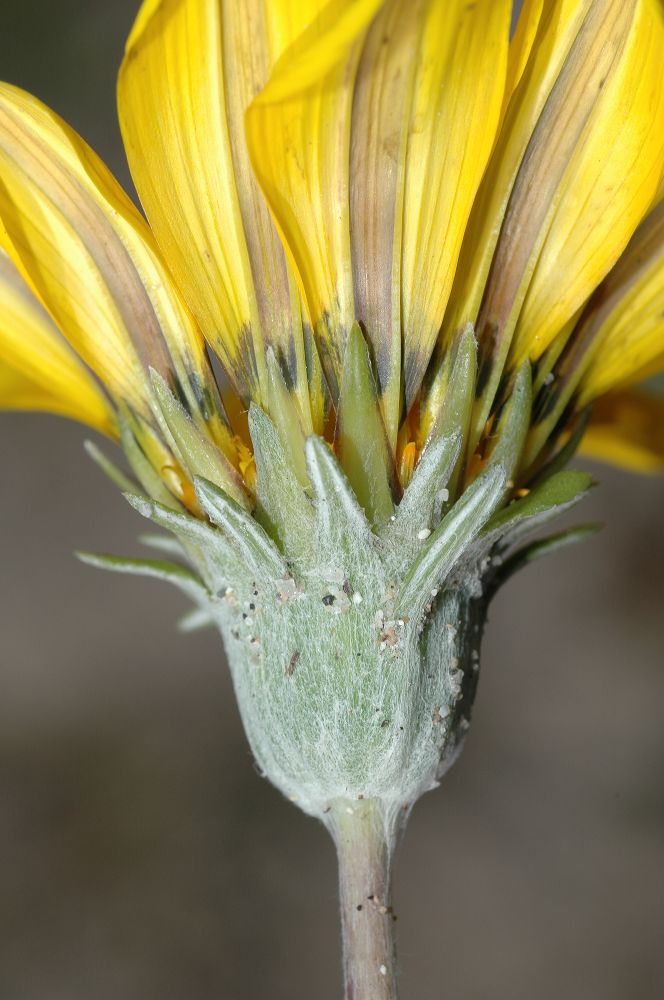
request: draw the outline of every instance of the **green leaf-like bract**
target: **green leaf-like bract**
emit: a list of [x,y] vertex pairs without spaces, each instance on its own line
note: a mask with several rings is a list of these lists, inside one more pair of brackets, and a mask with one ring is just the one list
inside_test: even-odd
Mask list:
[[397,613],[407,615],[412,607],[418,610],[434,597],[464,552],[479,533],[500,501],[507,477],[504,468],[493,464],[487,468],[468,488],[454,507],[450,510],[409,569],[399,594]]
[[281,440],[270,418],[257,405],[252,405],[249,415],[249,426],[254,447],[257,475],[257,500],[259,506],[256,515],[268,533],[296,564],[310,564],[313,555],[314,509],[290,463]]
[[155,578],[172,584],[184,593],[198,604],[207,605],[211,595],[201,582],[198,576],[178,564],[163,560],[150,560],[116,557],[116,556],[79,551],[75,554],[80,560],[88,565],[114,572]]
[[392,487],[392,461],[378,400],[368,349],[359,325],[355,323],[349,332],[341,383],[337,437],[341,463],[360,504],[373,525],[379,528],[386,524],[393,512]]
[[196,476],[194,483],[198,500],[203,510],[213,523],[221,527],[237,546],[242,557],[253,572],[263,575],[278,577],[287,573],[288,568],[275,545],[256,520],[213,483]]

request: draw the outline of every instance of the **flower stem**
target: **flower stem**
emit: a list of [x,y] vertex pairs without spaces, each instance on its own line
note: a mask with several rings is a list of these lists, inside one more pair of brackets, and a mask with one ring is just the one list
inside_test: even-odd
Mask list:
[[395,918],[390,903],[390,883],[391,861],[394,838],[381,803],[370,800],[339,800],[332,806],[330,826],[338,854],[345,991],[345,1000],[398,1000],[394,931]]

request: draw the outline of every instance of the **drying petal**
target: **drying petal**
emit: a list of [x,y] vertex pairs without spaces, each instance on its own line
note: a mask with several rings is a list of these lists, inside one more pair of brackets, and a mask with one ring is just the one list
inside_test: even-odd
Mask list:
[[416,62],[414,57],[419,41],[424,0],[405,5],[399,0],[389,0],[377,16],[368,33],[358,70],[352,113],[350,182],[350,217],[356,318],[362,325],[372,349],[385,427],[391,446],[395,449],[401,412],[401,373],[402,351],[401,318],[401,240],[403,209],[404,168],[408,130],[408,120]]

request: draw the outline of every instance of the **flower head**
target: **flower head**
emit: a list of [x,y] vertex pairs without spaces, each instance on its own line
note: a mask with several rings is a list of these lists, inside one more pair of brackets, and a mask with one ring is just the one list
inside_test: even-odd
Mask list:
[[464,332],[472,328],[477,345],[472,389],[458,416],[463,438],[454,487],[458,493],[486,463],[501,415],[523,365],[533,366],[533,403],[516,486],[523,485],[556,453],[590,403],[601,400],[585,441],[600,453],[648,469],[662,462],[662,403],[628,387],[664,365],[664,130],[664,16],[660,0],[527,0],[510,40],[510,0],[383,0],[145,0],[129,38],[118,87],[120,120],[131,170],[147,222],[85,142],[38,100],[7,84],[0,91],[0,405],[66,413],[120,438],[136,475],[149,495],[201,512],[191,485],[194,475],[205,474],[249,509],[255,502],[255,463],[245,413],[252,402],[271,415],[291,466],[305,485],[304,440],[313,433],[328,439],[373,523],[389,518],[443,413],[452,369]]
[[630,387],[664,367],[664,7],[661,0],[526,0],[511,37],[512,0],[144,0],[128,41],[118,87],[120,125],[143,215],[84,141],[35,97],[0,83],[0,407],[47,409],[77,418],[120,441],[132,475],[118,468],[92,443],[87,448],[141,514],[172,534],[145,539],[161,556],[150,560],[79,554],[93,565],[165,579],[183,589],[196,606],[184,626],[216,625],[222,633],[242,720],[259,768],[288,798],[329,826],[342,858],[342,911],[348,932],[347,996],[395,997],[388,876],[392,845],[417,798],[436,785],[463,745],[477,686],[481,635],[489,601],[503,581],[531,559],[586,535],[591,525],[524,544],[523,540],[586,493],[591,476],[564,468],[581,441],[593,453],[644,470],[664,467],[664,401]]

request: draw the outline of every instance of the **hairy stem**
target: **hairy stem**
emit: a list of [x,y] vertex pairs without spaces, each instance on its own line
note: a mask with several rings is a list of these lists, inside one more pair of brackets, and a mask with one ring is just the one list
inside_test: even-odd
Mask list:
[[394,837],[381,804],[371,800],[338,800],[333,806],[330,816],[330,825],[338,854],[345,991],[345,1000],[397,1000],[396,963],[394,935],[395,916],[392,911],[390,896],[391,861]]

